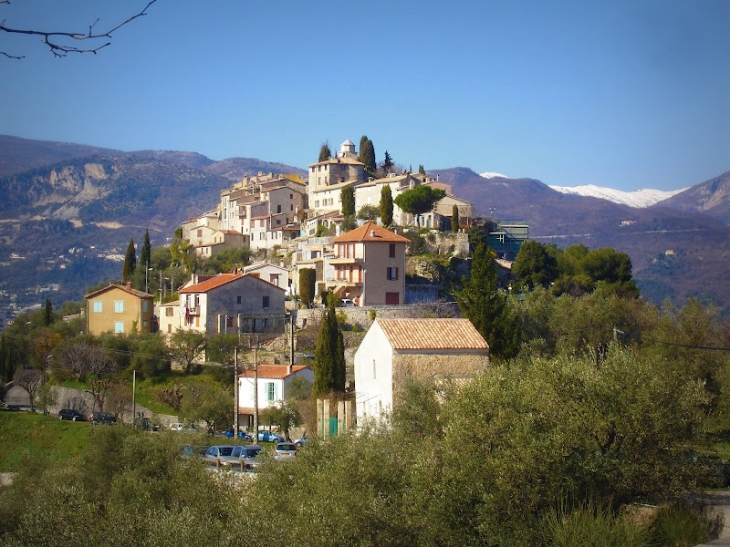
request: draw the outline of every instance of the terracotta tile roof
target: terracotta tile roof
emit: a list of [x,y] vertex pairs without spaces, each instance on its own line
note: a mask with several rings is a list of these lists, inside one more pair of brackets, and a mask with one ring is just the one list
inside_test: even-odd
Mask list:
[[410,240],[400,235],[390,231],[372,222],[368,222],[362,226],[334,238],[331,243],[358,242],[377,242],[400,243],[410,243]]
[[194,293],[204,293],[243,277],[243,274],[220,274],[197,284],[189,286],[179,291],[181,294]]
[[95,297],[103,293],[112,289],[118,289],[123,291],[138,298],[142,299],[146,298],[153,299],[153,295],[122,285],[113,284],[88,294],[83,297],[87,299]]
[[487,343],[468,319],[416,319],[412,318],[398,319],[379,319],[375,320],[383,331],[394,349],[399,350],[487,350],[489,347]]
[[[288,365],[260,364],[258,366],[258,379],[283,379],[289,376],[297,373],[308,368],[308,367],[301,365],[293,365],[291,374],[288,371]],[[254,369],[249,369],[240,375],[240,377],[250,378],[254,377]]]

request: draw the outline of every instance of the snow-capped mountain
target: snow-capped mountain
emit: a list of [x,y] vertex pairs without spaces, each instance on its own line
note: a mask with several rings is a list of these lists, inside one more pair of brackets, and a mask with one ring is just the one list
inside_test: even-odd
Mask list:
[[494,178],[510,178],[505,175],[499,173],[493,172],[484,172],[479,174],[479,176],[480,176],[487,179]]
[[678,190],[668,191],[664,191],[649,189],[640,189],[635,191],[629,192],[600,187],[593,185],[583,185],[574,187],[549,186],[551,189],[566,194],[570,194],[597,198],[602,199],[636,208],[645,208],[667,199],[687,189],[683,188]]

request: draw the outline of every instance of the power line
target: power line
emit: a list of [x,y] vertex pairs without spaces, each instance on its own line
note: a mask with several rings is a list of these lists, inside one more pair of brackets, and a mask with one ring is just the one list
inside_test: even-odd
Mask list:
[[714,351],[726,351],[730,352],[730,348],[722,347],[705,346],[685,344],[664,341],[645,337],[625,332],[618,329],[614,328],[614,333],[630,338],[642,341],[655,343],[670,346],[692,349],[698,349]]

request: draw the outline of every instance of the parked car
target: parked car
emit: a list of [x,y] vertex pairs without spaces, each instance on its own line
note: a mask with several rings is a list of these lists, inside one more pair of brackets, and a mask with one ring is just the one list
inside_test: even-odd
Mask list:
[[95,425],[100,423],[106,425],[111,425],[115,424],[117,420],[116,417],[111,414],[103,412],[95,412],[90,415],[89,418],[92,424]]
[[253,435],[247,432],[240,429],[239,428],[238,434],[238,438],[244,440],[248,441],[252,441],[254,440]]
[[259,430],[257,438],[258,442],[274,442],[279,443],[285,440],[280,436],[267,430]]
[[225,465],[229,465],[233,469],[244,471],[253,471],[259,464],[257,457],[264,448],[259,445],[239,445],[234,447],[230,457],[221,457],[220,462]]
[[199,432],[199,429],[195,425],[180,423],[173,423],[169,426],[171,430],[176,431],[195,432]]
[[295,440],[294,442],[297,448],[301,448],[302,446],[307,444],[309,443],[309,439],[306,435],[306,431],[305,434],[300,438]]
[[207,451],[209,447],[208,445],[202,446],[186,444],[182,449],[182,455],[186,457],[196,456],[200,456],[200,457],[204,456]]
[[59,411],[58,415],[60,420],[85,421],[85,416],[76,409],[70,409],[66,408]]
[[279,442],[275,449],[275,453],[274,458],[277,460],[288,460],[292,459],[296,456],[297,452],[297,447],[295,443],[291,442]]
[[220,445],[216,446],[210,446],[202,457],[204,461],[212,465],[217,465],[221,463],[223,458],[229,458],[233,452],[234,446],[226,445]]
[[141,429],[147,431],[159,431],[160,428],[159,424],[151,422],[148,418],[144,417],[136,419],[136,426]]

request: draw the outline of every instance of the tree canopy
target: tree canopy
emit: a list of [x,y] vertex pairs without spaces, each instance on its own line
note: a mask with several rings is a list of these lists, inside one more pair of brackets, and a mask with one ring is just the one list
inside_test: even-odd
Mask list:
[[419,185],[414,188],[406,191],[397,196],[393,201],[399,208],[405,212],[416,216],[417,222],[420,225],[419,215],[426,213],[432,210],[434,204],[446,195],[445,191],[440,189],[435,189],[427,185]]
[[388,226],[392,225],[393,219],[393,203],[392,192],[389,184],[385,184],[382,189],[379,205],[379,213],[382,226]]
[[346,368],[343,337],[338,324],[334,305],[329,302],[319,330],[315,352],[315,363],[314,370],[315,378],[313,388],[313,396],[318,397],[334,393],[344,392]]

